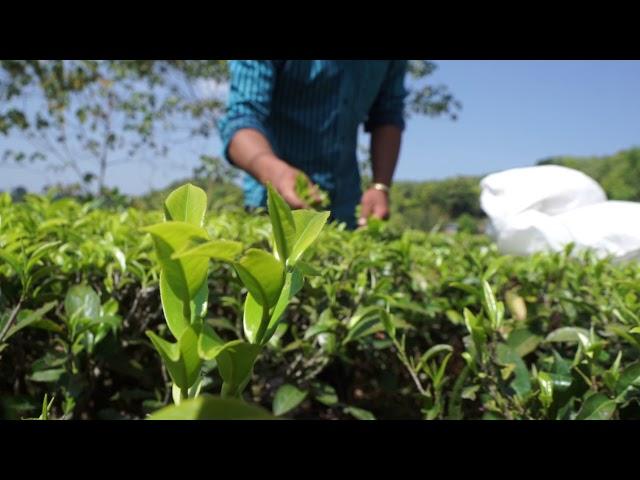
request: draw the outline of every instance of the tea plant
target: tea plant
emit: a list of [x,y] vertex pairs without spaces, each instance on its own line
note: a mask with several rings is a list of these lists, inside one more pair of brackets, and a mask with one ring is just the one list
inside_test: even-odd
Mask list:
[[[287,211],[274,228],[272,218],[279,210],[270,207],[269,215],[247,214],[240,209],[213,211],[208,215],[179,217],[178,196],[168,201],[169,216],[161,212],[77,202],[73,199],[28,195],[18,202],[0,193],[0,417],[14,419],[43,417],[43,397],[57,398],[44,415],[48,418],[101,419],[160,417],[199,418],[233,408],[235,418],[276,417],[311,419],[492,419],[527,419],[640,418],[640,270],[637,263],[619,263],[572,251],[523,257],[502,256],[485,236],[398,230],[388,223],[373,222],[353,233],[336,224],[327,224],[296,263],[291,257],[293,246],[279,247],[278,238],[291,238]],[[185,379],[181,390],[144,332],[149,330],[169,346],[175,377]],[[152,224],[160,232],[173,222],[180,223],[179,232],[165,240],[141,234],[139,229]],[[195,351],[180,347],[181,334],[189,330],[196,336]],[[273,329],[272,320],[288,287],[293,291]],[[192,206],[201,196],[185,188],[180,195]],[[170,271],[185,279],[172,287],[164,276]],[[269,265],[264,276],[253,272],[252,265]],[[289,212],[296,228],[306,214]],[[245,357],[244,373],[232,362]],[[253,360],[242,353],[259,350]],[[184,272],[198,275],[190,284]],[[173,392],[179,404],[169,406]]]
[[308,178],[303,174],[298,174],[296,178],[295,187],[295,191],[299,198],[308,206],[315,209],[324,209],[329,207],[330,203],[329,194],[325,191],[318,187],[318,185],[313,185],[311,188]]
[[[235,241],[211,239],[203,226],[207,201],[205,193],[200,189],[188,184],[171,193],[165,202],[165,222],[145,228],[153,237],[160,268],[160,290],[163,309],[168,328],[177,342],[171,343],[149,330],[147,334],[160,354],[173,382],[173,397],[175,403],[198,396],[202,380],[201,369],[203,362],[215,360],[222,380],[221,397],[240,397],[250,379],[254,364],[264,345],[273,337],[286,307],[302,286],[305,274],[312,273],[313,269],[304,261],[304,254],[316,239],[327,221],[329,213],[304,210],[292,211],[272,187],[268,186],[268,209],[272,227],[273,253],[254,248],[243,249],[243,245]],[[231,263],[246,290],[243,313],[244,339],[224,342],[211,326],[203,321],[207,309],[208,295],[207,279],[210,260]]]

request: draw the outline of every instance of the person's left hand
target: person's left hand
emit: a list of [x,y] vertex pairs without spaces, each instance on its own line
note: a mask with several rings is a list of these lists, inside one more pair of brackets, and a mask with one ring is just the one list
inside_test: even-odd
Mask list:
[[381,219],[388,219],[390,213],[388,193],[383,191],[371,188],[364,192],[361,201],[360,217],[358,221],[358,226],[363,226],[367,224],[367,219],[371,216]]

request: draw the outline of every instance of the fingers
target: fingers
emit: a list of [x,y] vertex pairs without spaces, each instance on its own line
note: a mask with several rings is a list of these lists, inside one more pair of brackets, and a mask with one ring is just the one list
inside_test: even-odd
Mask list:
[[272,183],[274,187],[290,207],[294,209],[299,209],[308,208],[308,205],[299,196],[296,191],[296,184],[297,178],[302,172],[288,165],[285,168],[275,173],[273,179]]
[[361,203],[361,210],[360,217],[357,224],[361,227],[366,226],[368,218],[373,217],[382,220],[388,219],[390,214],[389,203],[386,193],[375,190],[369,190],[363,195]]
[[300,171],[296,174],[303,177],[306,184],[305,193],[306,200],[313,204],[320,203],[322,200],[319,187],[304,173]]
[[322,202],[322,198],[319,191],[320,190],[317,184],[312,183],[310,179],[309,182],[310,190],[310,194],[312,198],[315,203],[319,203]]
[[280,192],[284,200],[288,203],[291,208],[296,209],[300,209],[309,208],[307,204],[300,199],[293,188],[287,188]]
[[362,227],[367,224],[367,220],[371,214],[373,210],[373,206],[371,200],[370,202],[367,198],[363,198],[363,200],[361,204],[361,208],[360,217],[358,220],[358,226]]
[[389,210],[388,205],[384,202],[378,202],[374,205],[373,210],[373,216],[379,219],[383,220],[387,220],[389,217]]

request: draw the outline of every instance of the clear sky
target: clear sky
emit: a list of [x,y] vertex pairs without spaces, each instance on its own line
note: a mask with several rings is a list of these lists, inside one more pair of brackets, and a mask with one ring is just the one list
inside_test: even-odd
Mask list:
[[[435,83],[445,83],[464,106],[456,122],[443,118],[412,117],[407,124],[396,179],[422,180],[443,178],[463,174],[482,174],[518,166],[532,165],[539,159],[556,155],[606,155],[634,146],[640,146],[640,61],[442,61],[436,61],[439,68],[432,77]],[[154,165],[139,163],[114,167],[108,175],[108,183],[130,194],[141,193],[152,187],[160,188],[177,179],[186,177],[197,163],[196,153],[203,145],[187,145],[176,148],[171,159],[160,160]],[[8,189],[20,184],[36,191],[49,181],[73,177],[48,171],[41,165],[25,168],[0,166],[0,189]],[[219,141],[213,140],[207,146],[213,154],[219,154]]]
[[557,155],[606,155],[633,146],[640,146],[640,61],[440,61],[433,77],[449,86],[451,90],[464,104],[457,123],[444,119],[414,118],[408,125],[397,177],[407,179],[439,178],[460,174],[477,174],[531,164],[542,158]]

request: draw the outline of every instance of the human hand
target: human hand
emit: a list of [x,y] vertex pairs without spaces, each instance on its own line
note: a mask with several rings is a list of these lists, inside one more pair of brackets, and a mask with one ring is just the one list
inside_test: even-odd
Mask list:
[[[309,202],[316,202],[320,200],[318,189],[304,173],[298,169],[282,161],[271,163],[268,173],[264,177],[265,183],[270,183],[293,209],[310,208]],[[300,193],[307,193],[306,197]]]
[[389,219],[390,211],[388,193],[374,188],[370,188],[363,193],[361,201],[360,216],[358,220],[358,225],[362,227],[367,224],[367,219],[371,216],[383,220]]

